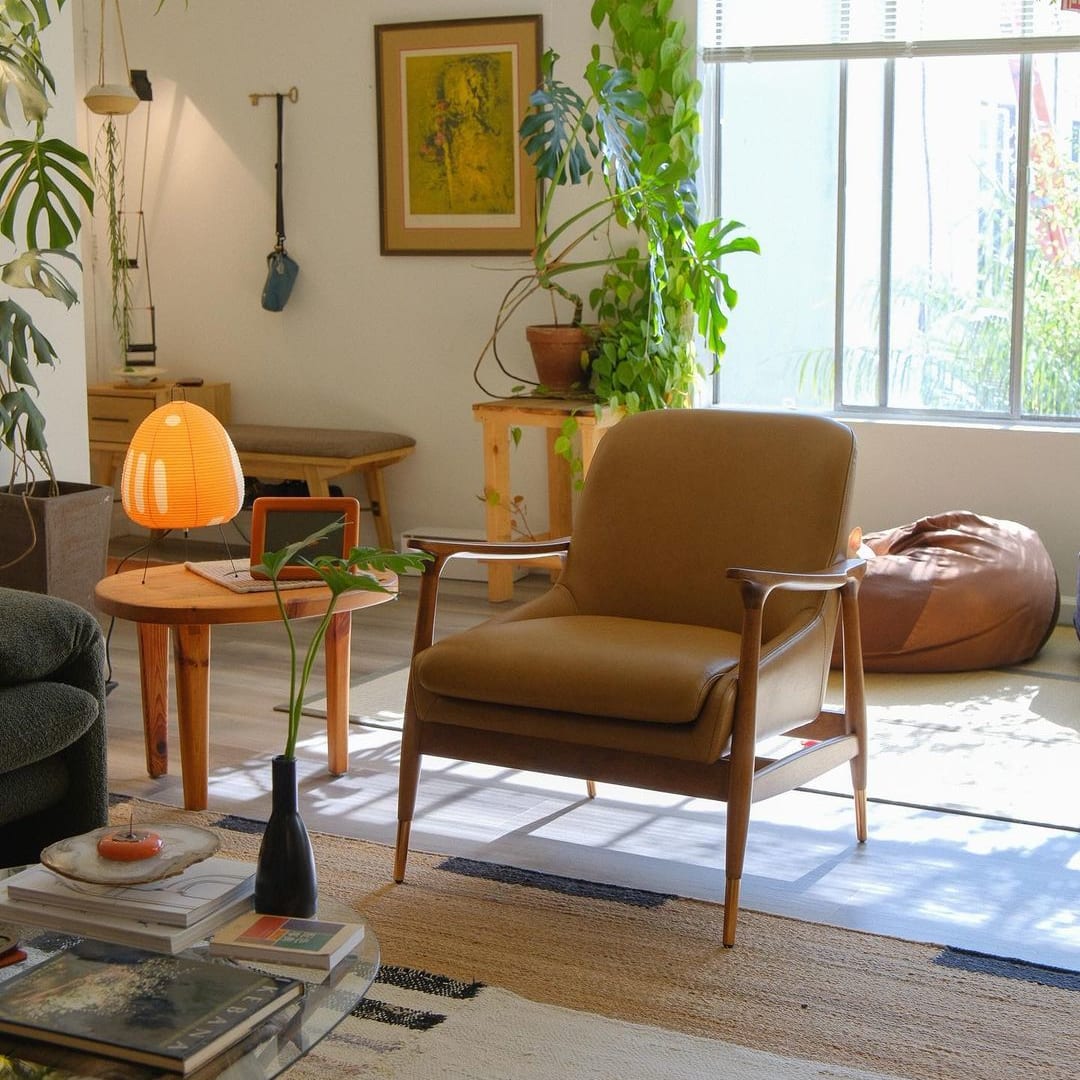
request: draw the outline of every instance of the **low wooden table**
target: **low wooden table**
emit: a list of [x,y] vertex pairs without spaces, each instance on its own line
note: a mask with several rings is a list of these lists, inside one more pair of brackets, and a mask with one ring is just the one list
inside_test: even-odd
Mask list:
[[[485,496],[492,492],[498,493],[498,500],[486,502],[486,539],[490,541],[511,540],[510,430],[516,427],[534,426],[546,429],[549,532],[534,539],[556,538],[570,534],[572,526],[572,482],[569,463],[553,449],[566,420],[573,416],[577,422],[584,477],[587,472],[597,445],[606,432],[622,415],[608,408],[597,417],[594,403],[584,400],[522,397],[485,401],[473,405],[474,418],[483,424],[484,484]],[[509,600],[513,595],[513,563],[506,561],[488,562],[488,600],[494,602]],[[531,560],[530,566],[542,565],[540,560]]]
[[[186,809],[204,809],[207,805],[208,786],[210,631],[212,625],[278,621],[280,615],[273,591],[238,593],[195,574],[181,564],[133,570],[105,578],[95,588],[96,603],[101,612],[137,623],[147,773],[155,778],[168,772],[168,640],[172,631],[184,804]],[[394,600],[396,593],[354,591],[341,594],[325,638],[327,705],[328,771],[335,776],[348,771],[348,716],[352,611]],[[321,583],[310,588],[289,589],[282,594],[290,619],[324,616],[332,594]],[[388,586],[396,591],[396,579],[391,574]]]

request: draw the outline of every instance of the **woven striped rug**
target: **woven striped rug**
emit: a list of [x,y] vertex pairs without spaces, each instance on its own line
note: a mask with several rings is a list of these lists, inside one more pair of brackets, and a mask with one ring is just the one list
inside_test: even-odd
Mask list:
[[[708,1077],[742,1080],[854,1080],[868,1076],[924,1080],[1074,1080],[1079,1074],[1080,974],[742,911],[736,948],[727,951],[719,943],[721,909],[715,904],[414,852],[405,884],[391,884],[391,850],[371,843],[313,834],[322,895],[365,915],[380,939],[385,971],[356,1015],[346,1020],[289,1075],[320,1080],[330,1077],[457,1078],[461,1080]],[[136,822],[185,821],[219,829],[226,855],[255,859],[263,826],[247,819],[134,802]],[[114,820],[127,822],[130,800],[117,800]]]

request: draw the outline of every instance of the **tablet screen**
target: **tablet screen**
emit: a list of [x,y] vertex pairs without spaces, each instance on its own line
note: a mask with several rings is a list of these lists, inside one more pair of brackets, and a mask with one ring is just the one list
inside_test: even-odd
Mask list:
[[[356,499],[348,497],[322,498],[290,497],[263,497],[255,500],[252,507],[251,547],[250,558],[252,568],[261,561],[263,553],[276,551],[300,540],[337,521],[344,521],[343,527],[328,534],[316,544],[304,549],[302,555],[310,560],[319,555],[336,555],[344,557],[358,544],[360,507]],[[280,573],[281,579],[318,577],[310,568],[290,562]],[[259,576],[253,569],[253,576]]]

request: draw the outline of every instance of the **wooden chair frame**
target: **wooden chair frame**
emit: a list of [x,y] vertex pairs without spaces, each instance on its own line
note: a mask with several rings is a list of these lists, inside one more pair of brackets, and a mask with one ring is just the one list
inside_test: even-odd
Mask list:
[[[728,568],[727,575],[740,583],[743,611],[737,702],[729,752],[710,764],[628,752],[613,754],[606,749],[545,739],[543,761],[537,761],[537,738],[422,722],[415,711],[411,678],[407,695],[401,757],[398,826],[393,879],[400,884],[405,875],[411,826],[423,754],[429,754],[530,771],[585,778],[593,795],[595,780],[727,802],[726,869],[723,944],[733,946],[751,803],[792,789],[848,760],[853,783],[857,842],[867,840],[867,752],[866,713],[857,594],[866,564],[860,559],[846,559],[819,572],[795,574],[745,568]],[[778,590],[839,591],[843,645],[844,707],[823,709],[817,717],[782,734],[805,741],[800,749],[779,759],[757,756],[757,690],[762,648],[762,612],[769,595]],[[440,574],[448,558],[460,556],[483,560],[541,558],[568,552],[569,538],[539,542],[482,543],[415,538],[411,544],[433,556],[422,576],[413,649],[414,655],[433,643]]]

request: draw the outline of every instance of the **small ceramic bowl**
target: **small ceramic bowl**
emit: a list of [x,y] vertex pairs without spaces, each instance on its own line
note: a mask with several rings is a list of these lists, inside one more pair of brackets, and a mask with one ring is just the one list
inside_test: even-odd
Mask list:
[[164,368],[147,366],[121,369],[115,372],[115,376],[118,382],[131,386],[145,386],[151,384],[166,373]]

